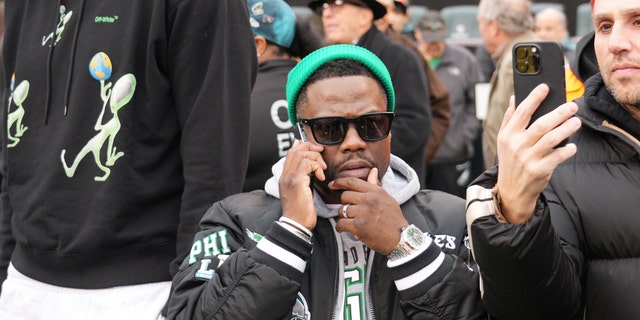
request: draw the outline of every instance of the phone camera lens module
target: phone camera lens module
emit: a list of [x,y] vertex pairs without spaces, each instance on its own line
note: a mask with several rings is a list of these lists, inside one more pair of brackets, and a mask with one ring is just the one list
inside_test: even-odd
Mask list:
[[529,63],[525,61],[520,61],[516,64],[516,68],[518,72],[525,73],[528,71],[529,67]]
[[528,48],[523,46],[516,48],[516,54],[518,58],[522,59],[528,56]]
[[538,53],[534,53],[533,55],[532,53],[531,61],[536,70],[539,69],[541,58],[540,60],[540,55]]

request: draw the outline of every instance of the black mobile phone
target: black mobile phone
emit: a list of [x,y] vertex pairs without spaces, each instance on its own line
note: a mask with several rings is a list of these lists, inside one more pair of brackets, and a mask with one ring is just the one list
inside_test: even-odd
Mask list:
[[[542,102],[532,116],[530,124],[543,115],[555,109],[559,106],[567,102],[566,98],[565,79],[564,54],[563,50],[559,43],[552,41],[534,41],[532,42],[520,42],[515,44],[512,51],[513,57],[513,71],[514,89],[516,106],[520,104],[530,93],[535,87],[542,83],[546,83],[549,87],[549,92],[546,98]],[[566,144],[566,140],[557,145],[560,146]]]

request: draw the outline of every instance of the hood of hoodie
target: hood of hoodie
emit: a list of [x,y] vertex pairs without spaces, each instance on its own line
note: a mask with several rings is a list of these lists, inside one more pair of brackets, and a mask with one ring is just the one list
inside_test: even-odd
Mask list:
[[589,113],[584,110],[580,110],[578,114],[584,118],[598,125],[602,125],[604,120],[609,121],[631,134],[637,139],[640,139],[640,121],[638,121],[627,111],[619,104],[605,86],[602,76],[598,73],[587,80],[585,84],[585,89],[584,98],[590,111],[596,113]]
[[[414,170],[399,157],[391,155],[390,165],[382,179],[382,188],[395,198],[397,202],[401,205],[415,195],[420,189],[418,177]],[[285,158],[281,158],[277,163],[272,166],[272,171],[273,175],[265,184],[265,191],[276,198],[280,198],[278,182],[282,174]],[[314,203],[317,209],[319,217],[330,218],[337,216],[337,210],[328,206],[322,199],[318,193],[314,189]]]

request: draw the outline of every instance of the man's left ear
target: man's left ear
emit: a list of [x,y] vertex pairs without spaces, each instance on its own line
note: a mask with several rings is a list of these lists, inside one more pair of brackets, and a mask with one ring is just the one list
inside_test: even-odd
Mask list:
[[414,35],[417,40],[417,42],[421,42],[422,40],[422,36],[421,32],[418,28],[414,28]]
[[267,42],[265,38],[261,36],[254,36],[255,44],[258,58],[264,53],[267,47]]
[[489,23],[490,32],[493,36],[497,37],[500,34],[501,30],[499,27],[498,22],[495,20],[491,20]]

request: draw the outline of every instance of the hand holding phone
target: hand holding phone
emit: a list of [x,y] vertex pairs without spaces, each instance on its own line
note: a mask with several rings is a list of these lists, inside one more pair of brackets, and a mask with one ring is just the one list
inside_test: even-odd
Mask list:
[[[547,84],[550,90],[547,96],[533,114],[529,125],[543,115],[553,110],[566,102],[564,55],[563,50],[559,43],[552,41],[535,41],[533,42],[520,42],[515,44],[512,51],[513,61],[513,73],[515,100],[517,106],[524,100],[535,87],[542,83]],[[565,140],[557,146],[562,146],[566,144]]]
[[[322,145],[311,143],[305,143],[308,139],[301,123],[297,123],[298,132],[301,138],[301,142],[296,142],[286,155],[281,176],[278,183],[283,212],[283,216],[291,219],[301,224],[309,230],[314,230],[317,220],[317,212],[313,200],[313,185],[315,180],[325,181],[326,177],[324,171],[328,167],[321,154],[324,148]],[[308,181],[300,176],[308,176]]]

